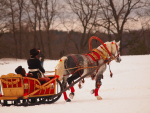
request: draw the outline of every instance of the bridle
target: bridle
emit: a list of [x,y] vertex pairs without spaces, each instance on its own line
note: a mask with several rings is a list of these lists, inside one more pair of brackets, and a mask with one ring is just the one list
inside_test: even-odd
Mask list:
[[117,44],[112,42],[112,44],[115,44],[117,52],[117,53],[116,57],[115,55],[111,53],[113,57],[114,60],[119,58],[120,54],[118,47],[118,45]]

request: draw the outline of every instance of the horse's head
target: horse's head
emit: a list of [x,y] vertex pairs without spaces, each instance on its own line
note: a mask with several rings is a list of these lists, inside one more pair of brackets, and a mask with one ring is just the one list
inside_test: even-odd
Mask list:
[[121,61],[119,49],[120,49],[120,41],[117,42],[113,41],[112,40],[111,45],[110,51],[111,53],[114,57],[117,63],[118,61],[120,64]]
[[[117,62],[121,62],[120,54],[119,50],[120,46],[120,41],[116,42],[115,41],[115,40],[111,42],[106,42],[104,43],[105,47],[102,45],[100,45],[97,49],[101,51],[102,52],[104,56],[109,57],[112,55],[113,57],[116,61]],[[108,50],[106,50],[107,47]]]
[[[108,57],[108,56],[112,55],[116,61],[117,62],[121,62],[120,54],[119,50],[120,46],[120,41],[117,42],[113,41],[111,42],[105,42],[104,44],[109,51],[106,50],[103,45],[99,46],[97,49],[101,51],[104,55]],[[109,52],[110,52],[110,53],[109,54]]]

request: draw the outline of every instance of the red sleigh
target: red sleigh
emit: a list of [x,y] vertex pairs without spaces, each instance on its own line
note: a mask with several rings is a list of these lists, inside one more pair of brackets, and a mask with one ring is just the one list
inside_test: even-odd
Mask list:
[[[58,93],[62,90],[62,86],[59,80],[58,81],[59,76],[57,75],[50,75],[45,78],[40,78],[39,80],[34,78],[28,77],[22,77],[22,75],[18,74],[16,75],[12,73],[10,73],[6,75],[2,75],[0,79],[2,87],[3,95],[1,93],[0,97],[0,101],[1,99],[3,101],[2,105],[7,104],[9,104],[5,102],[9,101],[13,101],[15,103],[11,103],[17,105],[31,104],[29,101],[29,99],[33,99],[32,98],[36,99],[36,103],[31,103],[34,104],[38,103],[39,105],[41,102],[44,103],[52,103],[56,101],[60,98],[61,95],[54,97],[56,98],[50,98],[53,96]],[[19,99],[20,100],[28,100],[24,103],[20,103]],[[47,82],[41,85],[41,81],[47,81]]]

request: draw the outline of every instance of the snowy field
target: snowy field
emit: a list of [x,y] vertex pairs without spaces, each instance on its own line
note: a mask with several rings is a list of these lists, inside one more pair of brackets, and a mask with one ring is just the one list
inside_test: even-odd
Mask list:
[[[52,104],[39,105],[27,107],[18,107],[14,106],[6,107],[2,107],[0,104],[0,113],[150,113],[150,55],[141,55],[137,56],[123,56],[121,57],[122,59],[121,63],[116,63],[115,61],[111,62],[111,70],[113,74],[113,78],[110,78],[110,74],[108,68],[104,74],[104,79],[102,79],[102,85],[99,91],[100,96],[104,99],[101,100],[97,100],[90,92],[95,86],[95,81],[93,81],[89,78],[85,79],[85,83],[83,85],[82,89],[78,89],[78,85],[75,85],[75,90],[76,90],[74,99],[69,103],[66,103],[63,98],[63,96],[56,102]],[[14,59],[0,59],[0,75],[11,73],[15,73],[15,68],[20,65],[24,67],[28,73],[28,69],[27,65],[26,60]],[[45,70],[48,71],[54,71],[55,67],[58,63],[58,61],[50,60],[45,60],[44,65]],[[69,94],[69,90],[67,93]]]

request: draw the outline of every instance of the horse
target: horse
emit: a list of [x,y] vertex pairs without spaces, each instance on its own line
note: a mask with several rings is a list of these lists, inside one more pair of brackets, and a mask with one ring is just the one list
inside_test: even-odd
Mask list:
[[[109,52],[110,52],[116,62],[120,63],[121,61],[119,50],[120,46],[120,41],[116,42],[115,41],[115,40],[111,42],[105,42],[104,45],[99,45],[96,49],[94,49],[90,52],[86,54],[71,54],[64,56],[61,58],[59,63],[57,66],[57,73],[59,76],[59,80],[62,81],[62,85],[65,90],[67,83],[70,85],[71,85],[73,81],[89,72],[93,69],[92,67],[101,65],[103,63],[109,58],[110,58],[110,56]],[[104,65],[100,66],[101,67],[94,71],[92,75],[88,75],[87,77],[92,77],[90,78],[95,79],[95,89],[91,90],[94,95],[95,92],[95,98],[96,96],[97,100],[101,100],[102,98],[102,97],[98,95],[98,93],[99,89],[102,84],[101,79],[103,79],[103,73],[105,72],[107,65],[106,67],[106,62]],[[73,98],[75,93],[75,90],[73,86],[69,89],[71,89],[71,92],[69,96],[71,99],[68,98],[66,92],[63,92],[64,98],[66,102],[70,102]],[[105,45],[107,47],[105,47],[103,46]],[[105,49],[106,48],[107,48],[107,50]]]

